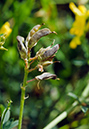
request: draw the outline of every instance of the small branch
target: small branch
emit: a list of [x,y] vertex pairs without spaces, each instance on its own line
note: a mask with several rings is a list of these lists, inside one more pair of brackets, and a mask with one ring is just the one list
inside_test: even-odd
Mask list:
[[37,69],[37,67],[33,68],[27,71],[30,72],[31,72]]
[[34,61],[34,60],[30,62],[29,65],[31,65]]
[[32,79],[27,81],[27,83],[31,82],[37,79],[34,78]]
[[29,61],[32,61],[37,59],[37,57],[32,57],[34,58],[30,58]]

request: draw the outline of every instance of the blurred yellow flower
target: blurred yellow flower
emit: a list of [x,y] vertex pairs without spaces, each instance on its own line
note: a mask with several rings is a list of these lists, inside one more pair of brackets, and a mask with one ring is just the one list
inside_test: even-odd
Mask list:
[[3,46],[5,42],[6,37],[8,37],[12,31],[12,28],[11,30],[9,22],[5,22],[5,23],[0,29],[0,50],[7,50],[7,49],[3,47]]
[[80,45],[81,44],[80,39],[80,37],[84,35],[88,30],[89,32],[89,22],[86,22],[89,16],[89,10],[86,9],[85,6],[81,5],[80,4],[77,8],[76,6],[72,1],[69,5],[69,7],[71,10],[75,15],[75,20],[73,24],[71,29],[70,30],[70,34],[72,34],[76,36],[73,40],[72,38],[72,41],[70,43],[70,47],[74,49],[78,46],[76,45]]
[[4,24],[0,29],[0,34],[5,34],[7,38],[9,36],[12,31],[12,28],[11,30],[9,22],[5,22]]
[[71,40],[70,45],[70,46],[73,50],[74,49],[78,46],[76,45],[80,45],[81,44],[80,39],[78,36],[76,36]]

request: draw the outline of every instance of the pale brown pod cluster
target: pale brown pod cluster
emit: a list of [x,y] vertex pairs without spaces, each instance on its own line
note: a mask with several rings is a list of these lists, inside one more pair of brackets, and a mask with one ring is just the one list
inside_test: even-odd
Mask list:
[[[56,32],[49,30],[51,29],[46,28],[39,30],[43,24],[41,25],[37,24],[39,25],[34,26],[28,34],[27,38],[26,39],[25,41],[24,37],[20,36],[17,36],[18,45],[18,49],[21,57],[25,62],[26,64],[26,68],[29,69],[29,67],[33,62],[37,60],[37,63],[35,67],[30,69],[29,72],[33,71],[33,70],[37,69],[41,72],[45,71],[44,70],[44,67],[54,63],[53,60],[53,59],[59,48],[60,47],[59,44],[57,44],[52,47],[52,45],[46,48],[40,48],[38,52],[37,51],[35,57],[31,58],[30,55],[31,49],[36,45],[40,38],[50,34],[52,33],[56,33]],[[57,76],[55,74],[51,74],[47,72],[44,73],[40,75],[35,77],[35,80],[39,80],[37,81],[48,79],[57,79]]]
[[35,46],[40,38],[50,34],[52,33],[56,33],[53,31],[54,32],[51,31],[47,28],[46,28],[39,30],[40,28],[43,24],[42,25],[38,25],[34,26],[30,32],[29,33],[26,39],[26,40],[21,36],[17,36],[18,45],[18,49],[20,53],[22,59],[26,60],[27,59],[28,60],[31,49]]

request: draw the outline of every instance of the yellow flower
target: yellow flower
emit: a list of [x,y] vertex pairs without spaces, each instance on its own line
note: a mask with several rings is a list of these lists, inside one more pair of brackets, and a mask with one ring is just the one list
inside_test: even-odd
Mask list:
[[3,47],[3,46],[5,42],[5,38],[9,36],[12,31],[12,28],[11,30],[9,22],[5,22],[5,23],[0,29],[0,50],[7,50],[7,49]]
[[80,37],[81,36],[84,34],[85,25],[86,19],[85,21],[84,16],[78,16],[78,14],[75,18],[75,20],[73,24],[73,26],[70,30],[70,33],[76,35]]
[[0,34],[6,34],[6,37],[8,37],[12,31],[12,28],[11,30],[9,22],[5,22],[5,23],[0,29]]
[[76,45],[80,45],[81,44],[80,39],[77,35],[76,37],[74,37],[71,41],[69,45],[70,45],[70,48],[74,49],[78,46]]
[[80,5],[79,5],[77,9],[76,5],[72,2],[69,4],[69,7],[74,14],[80,16],[84,15],[85,13],[86,15],[87,9],[84,7],[86,6]]
[[69,5],[69,7],[75,15],[75,20],[73,24],[71,29],[70,30],[70,34],[77,36],[71,41],[70,46],[72,48],[76,48],[78,44],[79,46],[81,44],[80,39],[80,37],[84,35],[88,30],[89,32],[89,22],[86,23],[87,20],[89,16],[89,10],[86,9],[85,6],[81,5],[80,4],[77,8],[76,6],[72,1]]

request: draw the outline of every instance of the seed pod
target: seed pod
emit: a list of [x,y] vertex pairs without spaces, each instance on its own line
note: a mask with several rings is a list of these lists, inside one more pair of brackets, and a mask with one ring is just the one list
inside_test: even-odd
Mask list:
[[22,59],[25,59],[26,57],[27,51],[24,45],[24,38],[21,36],[17,36],[18,45],[18,49],[20,53]]
[[42,58],[43,60],[53,56],[57,51],[59,48],[59,44],[56,44],[54,47],[49,49],[50,50],[45,51],[43,55],[42,54]]
[[44,73],[35,77],[35,79],[39,81],[40,80],[42,80],[53,79],[57,79],[57,76],[55,74],[51,74],[47,72]]
[[39,25],[39,24],[33,27],[31,31],[30,30],[30,35],[32,38],[32,35],[36,33],[41,27],[43,24],[44,26],[44,22],[42,25]]
[[55,32],[51,32],[48,28],[44,28],[44,29],[37,31],[32,37],[28,43],[28,49],[30,49],[37,44],[37,42],[40,38],[49,34],[53,33]]
[[32,36],[40,29],[43,24],[44,26],[44,22],[42,25],[39,25],[39,24],[33,27],[31,30],[28,34],[28,35],[26,39],[26,46],[28,46],[28,43]]

